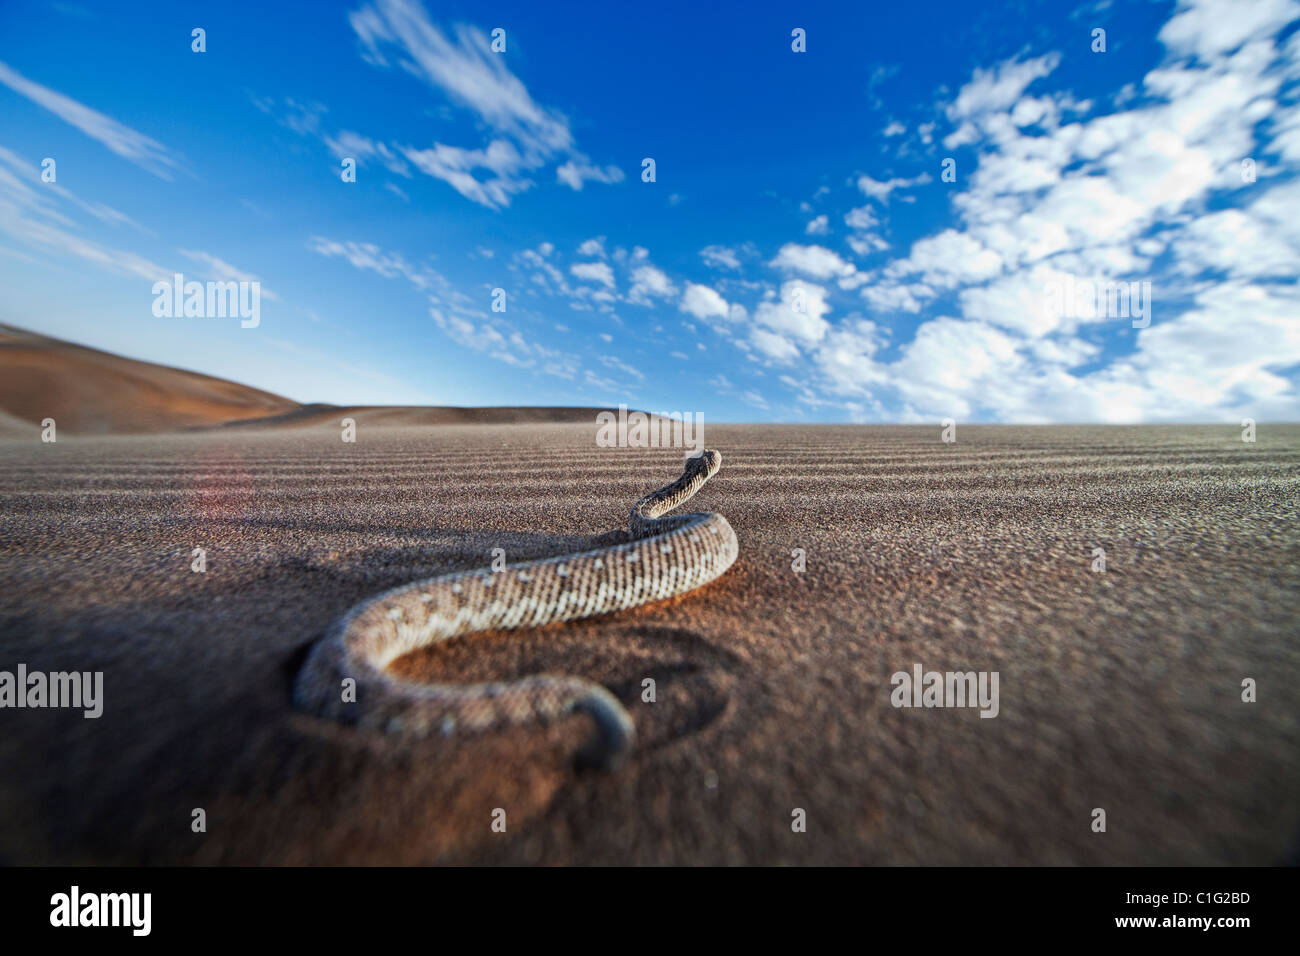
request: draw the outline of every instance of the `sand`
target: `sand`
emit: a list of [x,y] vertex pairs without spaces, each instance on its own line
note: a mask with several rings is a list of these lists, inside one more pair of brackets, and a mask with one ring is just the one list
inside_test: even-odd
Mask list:
[[[741,541],[740,561],[720,581],[675,602],[535,632],[473,636],[399,662],[403,674],[444,681],[507,678],[543,671],[586,675],[613,688],[637,720],[641,741],[621,772],[576,771],[570,758],[589,731],[581,716],[554,727],[414,743],[332,725],[294,712],[288,693],[296,661],[330,621],[362,597],[422,576],[486,565],[495,546],[514,560],[578,550],[624,522],[631,501],[679,473],[680,451],[596,448],[593,424],[360,428],[356,445],[341,443],[337,426],[0,443],[0,668],[104,671],[105,712],[97,721],[57,710],[0,710],[0,863],[436,863],[1239,864],[1295,861],[1300,829],[1300,648],[1297,643],[1300,548],[1296,511],[1300,426],[1260,426],[1258,443],[1243,444],[1237,427],[962,427],[951,445],[934,428],[707,426],[725,465],[697,502],[729,518]],[[1000,713],[891,707],[892,673],[922,668],[1000,673]],[[206,548],[207,572],[191,572],[192,548]],[[1258,702],[1241,701],[1242,679],[1257,680]],[[640,701],[643,678],[656,680],[657,702]],[[1092,832],[1093,808],[1106,809],[1107,832]],[[794,809],[806,810],[807,833],[791,832]],[[491,831],[494,809],[506,810],[506,833]],[[806,550],[807,571],[791,570],[794,548]],[[1093,572],[1094,548],[1106,549],[1107,571]],[[194,809],[206,811],[206,833],[192,832]]]

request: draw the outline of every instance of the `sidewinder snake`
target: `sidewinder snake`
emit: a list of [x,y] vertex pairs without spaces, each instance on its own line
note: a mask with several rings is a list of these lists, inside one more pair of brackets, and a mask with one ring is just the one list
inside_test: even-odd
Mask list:
[[[665,516],[694,496],[721,467],[720,453],[709,449],[688,460],[681,478],[639,500],[629,514],[630,541],[594,550],[515,564],[500,572],[479,569],[425,579],[391,589],[359,603],[335,622],[310,652],[295,682],[294,702],[301,710],[359,727],[415,736],[481,731],[534,721],[547,722],[577,711],[591,716],[598,732],[582,755],[586,763],[615,767],[635,741],[635,724],[621,703],[605,687],[580,677],[540,674],[513,681],[474,684],[416,683],[389,674],[388,665],[405,654],[449,639],[483,631],[530,628],[604,614],[685,594],[723,575],[739,556],[736,534],[723,516],[710,512]],[[355,680],[354,694],[345,694],[345,679]]]

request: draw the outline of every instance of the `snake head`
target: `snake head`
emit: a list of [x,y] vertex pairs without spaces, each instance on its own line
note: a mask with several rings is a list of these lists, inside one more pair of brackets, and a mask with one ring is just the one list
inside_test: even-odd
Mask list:
[[688,458],[685,467],[684,477],[691,478],[698,474],[703,474],[706,480],[717,473],[721,465],[721,454],[717,450],[705,449],[697,455]]

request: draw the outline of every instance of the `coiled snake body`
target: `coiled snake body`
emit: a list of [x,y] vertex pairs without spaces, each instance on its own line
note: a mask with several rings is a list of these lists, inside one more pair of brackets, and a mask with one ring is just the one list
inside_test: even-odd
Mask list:
[[[477,684],[426,684],[397,679],[386,670],[395,659],[420,648],[475,632],[533,627],[608,613],[687,593],[721,576],[738,558],[738,541],[726,518],[712,512],[664,516],[691,498],[720,469],[721,454],[709,449],[688,460],[682,477],[643,498],[631,509],[629,542],[582,553],[516,564],[499,573],[479,569],[422,580],[386,591],[357,605],[335,622],[309,655],[295,682],[294,700],[297,707],[320,716],[367,728],[418,736],[488,730],[506,725],[552,720],[576,711],[590,715],[598,733],[583,756],[588,763],[615,766],[634,741],[635,724],[618,700],[601,685],[573,676],[535,675],[517,681]],[[343,681],[355,679],[355,700],[345,700]]]

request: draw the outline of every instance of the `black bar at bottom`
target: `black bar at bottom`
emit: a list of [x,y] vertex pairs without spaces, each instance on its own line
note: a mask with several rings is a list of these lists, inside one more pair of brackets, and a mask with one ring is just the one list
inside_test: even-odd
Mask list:
[[693,924],[702,928],[691,936],[725,938],[730,942],[780,926],[796,933],[802,927],[819,935],[842,920],[860,940],[1041,940],[1045,931],[1063,939],[1210,940],[1225,944],[1274,937],[1293,925],[1300,870],[1285,868],[1089,869],[845,869],[813,876],[803,873],[671,872],[602,874],[595,883],[590,872],[506,873],[476,869],[278,869],[0,868],[0,931],[6,941],[73,939],[84,945],[112,939],[214,944],[274,938],[336,946],[355,940],[375,945],[404,936],[433,942],[440,933],[485,934],[496,943],[508,935],[599,934],[606,940],[669,940]]

